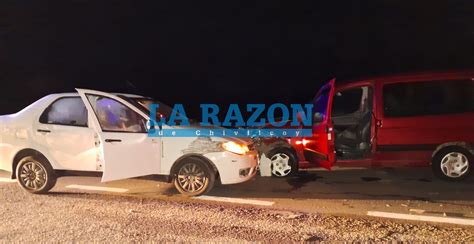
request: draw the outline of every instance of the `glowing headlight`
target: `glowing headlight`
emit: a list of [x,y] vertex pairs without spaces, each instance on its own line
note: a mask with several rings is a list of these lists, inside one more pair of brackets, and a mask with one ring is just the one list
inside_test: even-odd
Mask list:
[[230,152],[238,154],[244,154],[249,151],[248,147],[245,145],[241,145],[232,141],[229,141],[222,144],[222,145],[224,149]]

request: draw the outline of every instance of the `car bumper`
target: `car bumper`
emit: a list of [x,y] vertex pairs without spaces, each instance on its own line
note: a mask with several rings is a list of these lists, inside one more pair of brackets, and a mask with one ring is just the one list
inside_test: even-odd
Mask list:
[[229,152],[217,152],[215,153],[210,153],[203,155],[213,162],[216,167],[219,174],[220,178],[222,184],[234,184],[244,182],[251,179],[256,175],[257,159],[257,155],[254,153],[248,153],[244,155],[240,155]]

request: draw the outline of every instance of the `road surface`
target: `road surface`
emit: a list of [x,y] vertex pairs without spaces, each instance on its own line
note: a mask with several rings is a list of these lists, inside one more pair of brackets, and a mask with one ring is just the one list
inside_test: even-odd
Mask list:
[[148,178],[132,179],[100,184],[100,177],[62,177],[49,195],[33,195],[25,192],[14,182],[7,180],[8,173],[0,171],[0,211],[2,218],[0,225],[0,241],[18,241],[22,242],[45,241],[212,241],[258,241],[267,240],[280,241],[333,240],[363,241],[400,240],[435,241],[474,241],[474,181],[455,183],[441,181],[433,177],[428,168],[396,169],[388,168],[374,169],[352,168],[337,168],[332,172],[317,170],[302,172],[297,176],[285,179],[258,177],[244,184],[218,186],[207,196],[195,198],[183,197],[176,192],[171,184],[155,181]]

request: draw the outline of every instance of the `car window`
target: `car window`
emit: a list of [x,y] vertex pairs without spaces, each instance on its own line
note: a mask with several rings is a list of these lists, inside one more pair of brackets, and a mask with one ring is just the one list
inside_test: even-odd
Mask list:
[[313,114],[318,113],[325,118],[327,113],[327,107],[329,99],[330,87],[328,87],[323,90],[314,98],[313,103]]
[[435,115],[459,113],[470,112],[474,112],[474,81],[468,80],[458,80],[454,81],[442,81],[420,82],[397,83],[384,85],[383,89],[384,117],[399,117],[412,116]]
[[357,87],[359,88],[354,88],[341,91],[336,93],[334,96],[332,111],[332,116],[340,116],[345,115],[352,114],[360,110],[363,92],[362,87]]
[[65,97],[57,100],[52,103],[43,113],[40,117],[40,123],[49,124],[53,124],[73,126],[80,126],[87,127],[88,115],[87,110],[83,102],[80,97]]
[[142,133],[146,133],[146,120],[140,115],[128,107],[121,103],[113,99],[106,97],[88,94],[87,97],[99,121],[101,127],[103,131],[110,132],[119,132]]

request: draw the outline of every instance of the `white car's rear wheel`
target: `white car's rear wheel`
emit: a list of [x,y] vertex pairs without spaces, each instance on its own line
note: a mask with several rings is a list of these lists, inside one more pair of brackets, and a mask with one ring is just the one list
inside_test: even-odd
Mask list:
[[22,188],[31,193],[37,194],[46,193],[55,186],[56,182],[56,176],[53,169],[47,161],[43,159],[37,159],[31,156],[29,156],[20,160],[17,167],[16,171],[16,175],[18,182]]
[[215,175],[214,171],[209,168],[207,164],[196,158],[190,158],[181,163],[177,168],[175,177],[174,178],[174,184],[176,189],[181,193],[188,196],[195,196],[203,194],[209,192],[212,188],[214,184],[215,180]]

